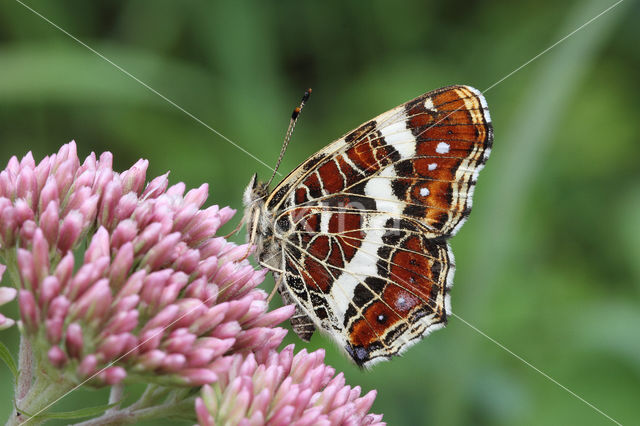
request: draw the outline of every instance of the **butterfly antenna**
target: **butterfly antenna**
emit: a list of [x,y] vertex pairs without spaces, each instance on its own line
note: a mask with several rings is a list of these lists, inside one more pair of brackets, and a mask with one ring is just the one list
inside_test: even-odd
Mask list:
[[294,129],[301,112],[305,104],[309,98],[312,91],[311,87],[304,92],[300,105],[294,109],[291,118],[284,140],[280,154],[272,175],[268,182],[267,181],[266,187],[270,187],[269,186],[274,178],[280,165],[289,143]]

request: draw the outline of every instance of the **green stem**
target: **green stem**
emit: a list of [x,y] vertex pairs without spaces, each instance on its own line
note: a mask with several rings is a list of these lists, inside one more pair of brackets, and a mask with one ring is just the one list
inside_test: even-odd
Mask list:
[[17,401],[21,401],[26,396],[30,389],[33,381],[33,354],[30,340],[24,335],[22,335],[20,340],[19,355],[19,371],[15,389],[15,397]]
[[168,402],[164,404],[140,409],[132,409],[132,406],[127,408],[115,411],[110,411],[99,417],[74,424],[74,426],[89,426],[134,424],[142,421],[163,418],[192,418],[195,416],[194,411],[194,396],[177,402]]
[[36,375],[36,379],[24,397],[16,402],[14,409],[5,425],[8,426],[14,426],[27,424],[31,426],[37,425],[43,423],[46,419],[38,416],[48,409],[50,405],[62,397],[73,388],[73,383],[62,380],[53,383],[47,376],[40,375]]

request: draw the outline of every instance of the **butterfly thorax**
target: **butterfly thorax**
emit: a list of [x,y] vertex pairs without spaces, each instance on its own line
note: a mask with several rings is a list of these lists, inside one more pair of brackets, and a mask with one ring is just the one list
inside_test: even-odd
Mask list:
[[280,250],[279,246],[275,243],[273,235],[273,219],[266,208],[265,201],[269,194],[267,184],[257,181],[257,175],[254,175],[246,189],[243,196],[243,202],[245,209],[243,218],[243,222],[247,227],[247,239],[249,243],[256,246],[255,255],[261,265],[273,270],[279,270],[281,262]]

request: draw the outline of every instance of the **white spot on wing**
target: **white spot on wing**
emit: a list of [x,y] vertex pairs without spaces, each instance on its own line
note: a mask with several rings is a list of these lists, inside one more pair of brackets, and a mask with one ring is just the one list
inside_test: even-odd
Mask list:
[[401,120],[390,125],[380,128],[380,132],[387,144],[393,146],[403,159],[415,157],[415,138],[411,132],[411,131],[406,128],[406,121],[405,123],[406,116],[403,115]]
[[390,165],[381,170],[378,176],[371,178],[365,186],[365,195],[376,200],[376,208],[378,211],[387,212],[397,215],[402,215],[402,204],[393,193],[391,183],[396,176],[394,166]]
[[322,212],[320,215],[320,232],[325,234],[329,232],[328,227],[329,229],[329,221],[331,217],[331,213],[327,212]]
[[432,98],[428,97],[424,102],[424,105],[427,110],[435,110]]
[[444,142],[439,142],[436,148],[436,152],[440,154],[444,154],[449,152],[450,148],[449,144],[448,144]]
[[431,171],[436,169],[437,165],[437,163],[430,163],[428,166],[428,170]]

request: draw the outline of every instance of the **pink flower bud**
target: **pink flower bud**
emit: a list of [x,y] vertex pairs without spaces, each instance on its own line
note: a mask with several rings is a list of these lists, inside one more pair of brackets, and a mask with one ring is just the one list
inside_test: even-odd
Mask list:
[[15,320],[8,318],[1,314],[0,315],[0,331],[3,330],[7,329],[11,327],[15,324]]
[[115,335],[109,335],[103,339],[101,345],[97,348],[97,352],[103,357],[101,359],[107,362],[111,361],[115,359],[119,356],[123,354],[127,345],[128,339],[128,333],[123,333]]
[[124,244],[132,241],[136,236],[138,232],[138,228],[136,222],[130,219],[126,219],[128,220],[124,220],[118,224],[112,235],[111,241],[111,245],[116,248],[120,248]]
[[86,227],[94,221],[96,217],[97,211],[97,206],[99,198],[99,194],[95,194],[83,200],[78,210],[82,215],[84,219],[84,226]]
[[[14,288],[8,287],[0,287],[0,305],[6,304],[14,299],[18,291]],[[0,265],[0,268],[4,268],[4,265]],[[2,276],[2,272],[0,272],[0,279]]]
[[141,368],[150,371],[154,371],[160,367],[166,355],[163,351],[159,350],[152,350],[147,352],[143,352],[138,358],[138,363]]
[[204,368],[186,368],[181,371],[180,375],[185,381],[189,386],[199,386],[212,383],[216,381],[218,377],[214,372],[208,369]]
[[148,160],[139,159],[129,170],[122,173],[121,177],[123,184],[123,193],[132,192],[138,194],[142,191],[146,177],[146,173],[149,164]]
[[118,179],[114,179],[106,184],[102,198],[98,219],[99,223],[109,227],[116,216],[116,208],[123,193],[122,186]]
[[92,238],[90,244],[85,253],[84,260],[85,264],[93,262],[97,260],[98,258],[106,256],[110,256],[110,248],[109,235],[106,229],[101,226],[96,232]]
[[8,206],[3,209],[0,215],[0,235],[2,238],[2,247],[10,247],[15,243],[15,239],[18,227],[15,209],[13,206]]
[[41,212],[52,202],[59,203],[59,197],[57,183],[53,177],[49,176],[40,194],[39,204],[38,207]]
[[27,290],[20,290],[18,296],[18,301],[20,309],[21,318],[26,328],[32,333],[36,332],[38,325],[38,312],[33,294]]
[[114,312],[128,311],[134,308],[138,307],[140,299],[139,295],[134,294],[134,295],[127,296],[120,298],[116,299],[117,301],[114,307]]
[[58,206],[57,201],[50,201],[47,205],[40,217],[39,224],[42,231],[50,246],[54,246],[58,238],[59,220],[58,210]]
[[92,375],[96,372],[98,363],[97,359],[95,355],[89,355],[84,357],[78,367],[78,375],[83,378],[88,377]]
[[91,197],[91,188],[84,186],[85,187],[74,188],[69,194],[69,198],[66,203],[62,212],[62,216],[65,216],[69,212],[73,210],[79,210],[82,205],[85,201]]
[[17,261],[23,288],[32,289],[37,285],[36,279],[36,275],[34,266],[33,257],[32,253],[24,249],[17,249]]
[[117,299],[123,298],[132,295],[138,295],[143,286],[146,275],[146,271],[142,270],[134,273],[130,276],[124,286],[120,290],[117,296]]
[[101,373],[101,377],[107,385],[115,385],[121,382],[127,375],[126,370],[118,365],[114,367],[110,367]]
[[222,339],[234,337],[238,335],[242,331],[242,327],[240,325],[237,321],[229,321],[214,328],[211,335],[214,337]]
[[33,265],[35,274],[39,283],[43,278],[49,274],[49,245],[43,234],[42,230],[38,228],[34,231],[32,248],[33,256]]
[[23,199],[20,198],[16,199],[14,204],[15,210],[14,212],[16,221],[18,225],[22,225],[26,221],[35,219],[34,213],[30,205]]
[[21,169],[18,175],[16,183],[16,198],[24,199],[30,208],[35,208],[38,206],[33,204],[37,195],[37,184],[34,169],[30,167],[21,166]]
[[[138,205],[139,201],[137,196],[132,191],[121,197],[115,212],[116,220],[123,221],[133,216],[133,213]],[[134,224],[137,222],[133,222]]]
[[164,357],[161,365],[162,369],[167,372],[171,372],[175,373],[183,369],[187,365],[186,358],[183,354],[169,354]]
[[71,304],[67,298],[63,295],[59,295],[54,298],[51,303],[47,314],[48,318],[58,318],[62,319],[65,318],[69,310]]
[[115,256],[110,269],[110,282],[112,287],[116,288],[120,288],[129,274],[134,261],[133,245],[129,242],[121,246]]
[[[227,323],[220,325],[225,317],[229,306],[228,303],[221,303],[209,308],[207,312],[193,322],[190,327],[193,331],[201,335],[214,334],[217,332],[218,328],[225,327]],[[224,334],[221,336],[212,336],[222,338],[231,337],[230,335],[222,333]],[[233,335],[237,334],[240,330],[238,327]],[[225,333],[229,330],[226,328]]]
[[54,177],[55,177],[58,188],[58,193],[62,199],[64,198],[68,192],[73,180],[73,162],[70,160],[65,160],[60,164],[55,171]]
[[131,309],[127,311],[121,311],[115,314],[107,324],[102,332],[103,336],[104,335],[127,333],[133,331],[138,324],[139,311]]
[[21,228],[20,231],[20,237],[22,241],[27,242],[31,241],[33,238],[33,236],[37,227],[36,223],[32,220],[28,220],[23,223]]
[[146,352],[151,351],[157,348],[160,344],[164,336],[164,329],[160,327],[155,327],[157,328],[152,328],[145,331],[140,334],[139,343],[139,350],[142,352]]
[[92,187],[96,176],[95,165],[88,169],[85,164],[84,169],[79,170],[79,174],[76,180],[74,185],[79,188],[80,187]]
[[220,209],[218,214],[220,219],[221,224],[225,224],[226,223],[235,215],[236,211],[236,210],[229,207],[225,207],[221,209]]
[[144,331],[154,328],[161,328],[163,329],[173,322],[178,316],[180,308],[176,305],[169,305],[148,321],[144,328],[143,332]]
[[99,323],[104,318],[111,308],[112,298],[107,279],[100,279],[75,301],[72,307],[72,317],[77,318],[82,318],[88,321],[95,321]]
[[41,283],[38,301],[41,309],[45,309],[53,299],[55,297],[59,295],[60,289],[60,282],[56,276],[46,276]]
[[67,358],[66,354],[57,346],[53,346],[48,350],[47,356],[52,365],[58,368],[62,367],[66,364]]
[[168,185],[168,177],[169,173],[168,172],[163,175],[159,176],[155,178],[148,184],[143,193],[142,196],[146,198],[156,198],[165,191]]
[[178,257],[175,262],[175,268],[189,274],[193,273],[196,269],[200,260],[200,254],[198,250],[188,249]]
[[67,353],[68,353],[70,357],[80,359],[82,355],[83,351],[84,342],[82,328],[78,323],[71,323],[67,328],[65,341]]
[[[44,157],[41,161],[36,167],[34,171],[36,176],[36,182],[38,188],[42,188],[45,186],[45,182],[48,180],[51,167],[51,162],[49,157]],[[46,203],[43,204],[46,206]]]
[[73,253],[68,252],[62,259],[58,264],[55,271],[55,275],[58,279],[62,286],[67,286],[72,275],[74,267],[74,260]]
[[181,238],[181,233],[176,232],[166,236],[151,248],[142,260],[142,264],[147,266],[152,270],[157,269],[168,263],[172,263],[175,260],[174,249],[176,245]]
[[[198,420],[198,424],[201,426],[215,426],[215,421],[213,417],[209,413],[202,398],[197,398],[195,402],[195,409]],[[203,390],[203,393],[206,387],[213,392],[210,387],[206,386]],[[256,422],[252,424],[257,424]]]
[[172,197],[178,197],[182,198],[184,194],[186,187],[186,186],[183,182],[179,182],[167,188],[166,194]]
[[72,210],[64,219],[60,228],[58,243],[58,249],[64,254],[74,246],[83,229],[84,219],[81,213]]

